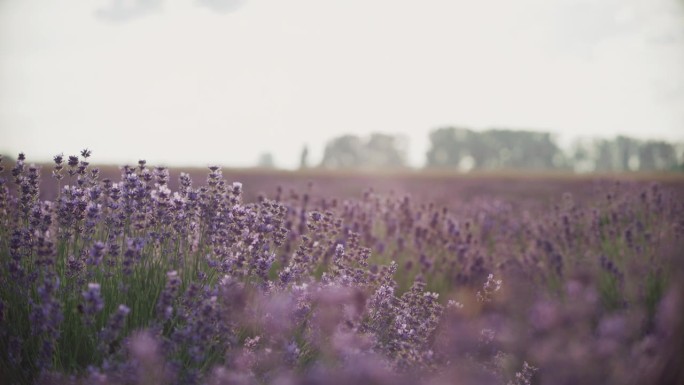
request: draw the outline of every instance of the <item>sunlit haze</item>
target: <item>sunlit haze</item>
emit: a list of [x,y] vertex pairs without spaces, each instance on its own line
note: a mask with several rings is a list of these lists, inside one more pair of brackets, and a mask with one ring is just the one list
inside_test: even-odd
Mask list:
[[142,157],[152,164],[252,166],[263,152],[272,153],[278,167],[296,168],[303,145],[309,145],[312,163],[319,162],[326,140],[347,133],[366,135],[372,132],[402,134],[410,138],[410,162],[414,167],[424,164],[430,130],[445,126],[461,126],[475,129],[504,128],[552,131],[563,140],[577,135],[607,137],[619,134],[684,142],[684,2],[673,0],[450,0],[436,1],[364,0],[327,1],[321,0],[205,0],[71,1],[5,0],[0,3],[0,153],[26,152],[30,160],[46,160],[56,153],[72,154],[85,147],[92,149],[95,162],[133,162]]

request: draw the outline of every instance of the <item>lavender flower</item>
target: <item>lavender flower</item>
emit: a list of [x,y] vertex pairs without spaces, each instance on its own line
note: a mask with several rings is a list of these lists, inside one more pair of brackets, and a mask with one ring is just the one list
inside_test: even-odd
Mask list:
[[82,293],[83,300],[83,304],[79,308],[84,316],[85,321],[87,325],[92,325],[94,315],[102,311],[104,307],[104,303],[102,297],[101,298],[100,284],[94,283],[89,283],[87,290]]
[[110,317],[104,329],[99,334],[99,343],[98,348],[101,353],[106,354],[112,354],[117,348],[117,343],[124,328],[126,318],[131,311],[126,305],[120,304],[115,312]]
[[173,307],[174,301],[178,294],[180,287],[181,281],[178,275],[177,271],[171,271],[167,273],[167,280],[165,289],[162,292],[157,303],[157,315],[163,320],[170,320],[175,312]]
[[480,302],[491,302],[493,298],[494,293],[500,290],[502,282],[502,280],[495,280],[493,274],[489,274],[486,281],[483,286],[483,290],[477,292],[477,300]]

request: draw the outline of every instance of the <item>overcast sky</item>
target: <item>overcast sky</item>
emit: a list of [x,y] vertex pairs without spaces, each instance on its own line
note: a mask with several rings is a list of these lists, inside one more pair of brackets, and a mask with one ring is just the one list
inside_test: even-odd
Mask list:
[[133,162],[144,157],[149,163],[244,166],[254,165],[262,152],[272,152],[279,166],[295,167],[303,144],[309,144],[312,162],[318,161],[326,140],[345,133],[367,134],[373,131],[404,134],[411,140],[411,162],[422,166],[430,129],[453,124],[480,129],[495,127],[547,130],[566,138],[575,135],[626,135],[684,141],[684,3],[679,0],[278,0],[1,0],[0,5],[0,153],[26,152],[30,160],[46,159],[57,153],[73,154],[83,147],[92,148],[95,162]]

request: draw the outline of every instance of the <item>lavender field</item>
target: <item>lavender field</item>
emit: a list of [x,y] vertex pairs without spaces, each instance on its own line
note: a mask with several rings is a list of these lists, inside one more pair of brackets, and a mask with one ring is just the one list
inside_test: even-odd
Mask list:
[[677,177],[599,177],[409,175],[276,174],[242,172],[224,176],[218,166],[192,174],[140,164],[100,170],[90,165],[90,151],[84,150],[79,156],[56,156],[54,165],[33,166],[23,155],[0,164],[0,253],[0,384],[501,384],[683,384],[684,375],[684,179]]

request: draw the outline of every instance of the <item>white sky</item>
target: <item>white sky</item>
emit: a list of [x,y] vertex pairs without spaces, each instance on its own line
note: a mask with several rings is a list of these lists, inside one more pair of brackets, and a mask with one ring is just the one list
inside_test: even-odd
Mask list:
[[86,146],[94,151],[94,161],[123,163],[145,158],[149,163],[245,166],[254,165],[262,152],[271,151],[279,166],[296,167],[303,144],[309,144],[311,164],[319,160],[326,140],[345,133],[367,134],[373,131],[408,135],[413,166],[423,165],[429,131],[448,124],[480,129],[492,127],[549,130],[565,138],[575,135],[611,136],[617,134],[684,141],[684,2],[680,0],[272,0],[0,0],[0,152],[14,154],[24,150],[31,161],[46,159],[57,153],[71,154]]

